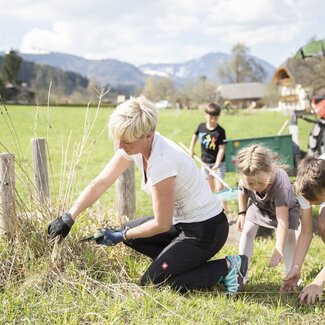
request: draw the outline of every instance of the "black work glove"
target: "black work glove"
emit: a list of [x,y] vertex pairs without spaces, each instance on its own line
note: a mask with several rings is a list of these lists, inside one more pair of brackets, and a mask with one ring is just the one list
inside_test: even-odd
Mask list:
[[68,234],[74,222],[69,212],[64,212],[63,215],[52,221],[48,226],[48,236],[50,240],[55,238],[55,237],[60,235],[65,238]]

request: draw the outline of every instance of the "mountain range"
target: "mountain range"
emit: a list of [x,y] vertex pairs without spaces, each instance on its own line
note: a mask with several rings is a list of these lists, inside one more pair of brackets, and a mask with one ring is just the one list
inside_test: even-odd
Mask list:
[[[218,83],[222,82],[218,79],[217,71],[218,67],[222,66],[230,57],[230,55],[222,52],[210,53],[199,58],[179,63],[172,63],[156,64],[150,63],[137,66],[128,63],[113,59],[92,60],[77,56],[63,53],[53,52],[43,54],[33,54],[19,53],[23,60],[50,66],[77,73],[91,80],[95,80],[99,83],[105,85],[109,84],[116,88],[123,89],[128,92],[136,88],[143,87],[148,76],[153,75],[170,77],[176,85],[183,85],[188,82],[192,81],[204,76],[209,80]],[[265,83],[269,82],[274,73],[275,67],[262,59],[252,56],[255,61],[263,67],[266,72]]]
[[[131,64],[117,60],[112,59],[96,60],[91,60],[68,54],[52,52],[47,54],[20,54],[24,60],[42,64],[50,65],[66,71],[70,71],[78,73],[90,79],[94,79],[101,84],[110,84],[116,87],[125,86],[135,87],[143,86],[148,75],[167,76],[171,78],[176,84],[180,84],[197,79],[202,76],[206,76],[210,80],[216,82],[220,82],[217,73],[217,68],[225,63],[230,57],[230,55],[222,52],[210,53],[199,58],[180,63],[151,64],[151,63],[141,65],[137,67]],[[262,65],[266,72],[265,82],[269,81],[273,75],[275,67],[267,62],[256,57],[253,57],[258,64]]]

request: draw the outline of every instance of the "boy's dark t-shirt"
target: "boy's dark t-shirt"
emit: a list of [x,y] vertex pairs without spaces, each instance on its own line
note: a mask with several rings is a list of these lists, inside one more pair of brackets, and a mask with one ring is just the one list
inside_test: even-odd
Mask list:
[[[213,130],[208,130],[205,123],[200,123],[195,133],[199,138],[201,146],[201,158],[203,162],[210,164],[215,163],[216,159],[219,149],[219,145],[223,145],[226,138],[225,130],[219,125]],[[223,163],[225,160],[225,154],[222,161]]]

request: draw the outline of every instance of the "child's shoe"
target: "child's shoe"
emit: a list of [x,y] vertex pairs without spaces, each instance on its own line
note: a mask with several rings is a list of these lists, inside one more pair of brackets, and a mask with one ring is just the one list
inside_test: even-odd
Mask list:
[[247,272],[243,279],[243,284],[245,287],[250,280],[248,274]]
[[226,287],[226,291],[228,295],[234,295],[239,292],[242,292],[244,287],[244,278],[247,272],[248,266],[248,257],[245,255],[237,255],[235,256],[228,256],[225,258],[229,261],[230,265],[228,273],[223,279],[222,281],[225,287]]

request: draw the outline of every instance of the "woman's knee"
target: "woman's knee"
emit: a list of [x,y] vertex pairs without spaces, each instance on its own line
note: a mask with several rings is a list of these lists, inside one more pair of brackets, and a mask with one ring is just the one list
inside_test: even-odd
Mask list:
[[141,282],[140,280],[142,286],[151,285],[149,284],[156,285],[161,284],[166,281],[166,280],[168,277],[168,275],[163,272],[160,272],[156,270],[150,270],[150,267],[143,275],[141,278]]

